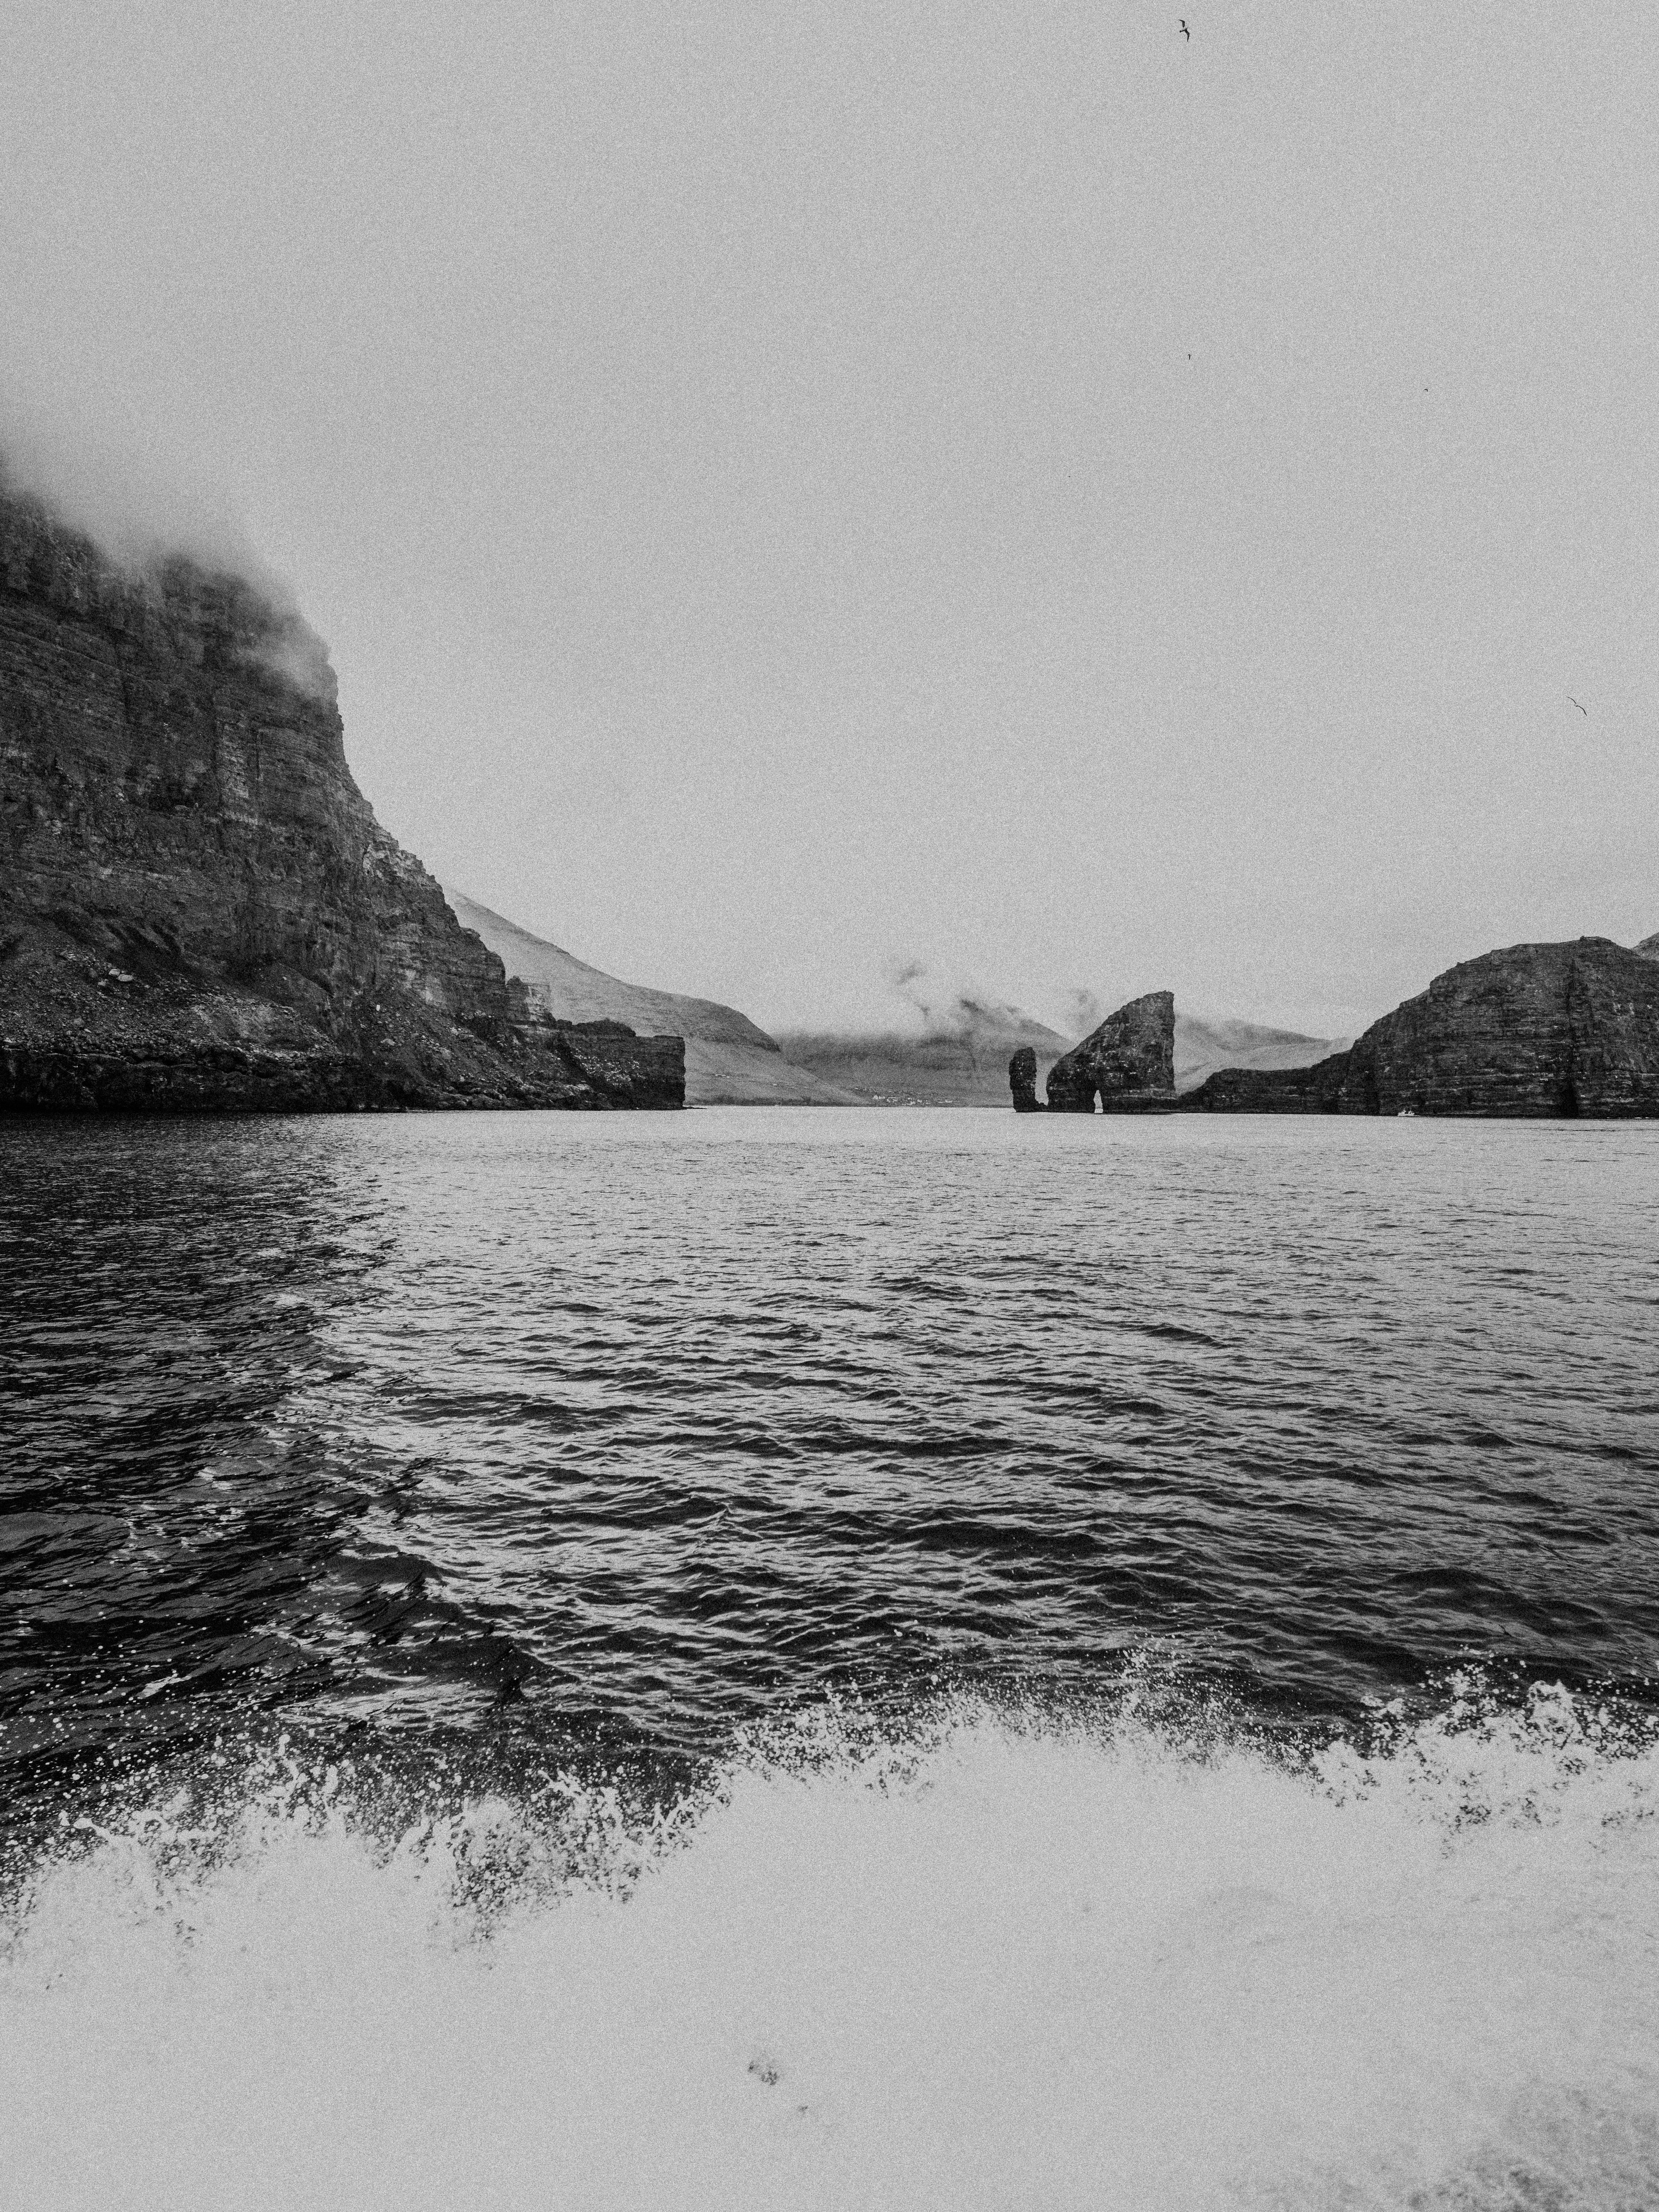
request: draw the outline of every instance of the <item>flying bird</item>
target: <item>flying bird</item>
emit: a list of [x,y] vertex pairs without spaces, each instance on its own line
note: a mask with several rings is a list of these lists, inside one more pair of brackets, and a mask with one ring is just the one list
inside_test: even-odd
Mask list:
[[1571,695],[1566,695],[1572,704],[1583,714],[1588,716],[1588,710]]

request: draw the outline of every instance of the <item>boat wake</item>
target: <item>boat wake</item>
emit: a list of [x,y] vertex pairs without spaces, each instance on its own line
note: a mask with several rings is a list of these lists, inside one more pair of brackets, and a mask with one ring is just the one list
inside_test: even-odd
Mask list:
[[71,1815],[13,1902],[0,1963],[0,2168],[16,2205],[152,2207],[705,2207],[1104,2208],[1634,2208],[1659,2203],[1659,1743],[1557,1691],[1504,1709],[1467,1687],[1426,1720],[1380,1715],[1373,1739],[1286,1753],[1249,1733],[1122,1711],[1090,1722],[956,1701],[898,1730],[833,1706],[739,1747],[706,1785],[669,1808],[641,1813],[612,1788],[567,1778],[521,1796],[476,1796],[389,1826],[348,1771],[290,1759],[201,1781],[113,1820]]

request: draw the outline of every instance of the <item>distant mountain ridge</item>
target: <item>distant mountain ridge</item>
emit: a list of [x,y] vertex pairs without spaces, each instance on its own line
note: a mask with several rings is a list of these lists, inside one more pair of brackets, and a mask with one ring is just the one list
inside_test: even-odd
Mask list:
[[864,1103],[894,1104],[1006,1105],[1007,1059],[1017,1045],[1030,1042],[1045,1060],[1051,1060],[1065,1049],[1065,1040],[1036,1019],[1017,1029],[982,1028],[927,1033],[786,1031],[778,1040],[786,1060]]
[[1340,1048],[1346,1040],[1319,1038],[1240,1020],[1208,1018],[1184,1014],[1177,1008],[1175,1018],[1175,1086],[1178,1093],[1194,1088],[1221,1066],[1269,1070],[1308,1066]]
[[564,1020],[625,1020],[641,1034],[674,1033],[709,1041],[746,1045],[773,1054],[780,1048],[772,1038],[739,1011],[720,1003],[629,983],[587,964],[556,945],[533,933],[447,884],[444,893],[462,926],[475,931],[526,985],[532,1001]]
[[459,920],[501,958],[509,976],[521,981],[532,1006],[562,1021],[621,1020],[641,1034],[673,1033],[685,1039],[686,1104],[745,1103],[853,1103],[848,1094],[786,1061],[775,1040],[739,1011],[719,1002],[625,982],[584,962],[556,944],[535,934],[447,884],[444,893]]
[[[994,1015],[963,1019],[951,1028],[921,1033],[781,1032],[779,1044],[786,1060],[865,1103],[1006,1106],[1009,1056],[1024,1046],[1036,1052],[1040,1080],[1068,1049],[1071,1041],[1041,1021],[1012,1008],[999,1008]],[[1337,1042],[1238,1020],[1209,1020],[1176,1012],[1175,1018],[1175,1083],[1177,1092],[1194,1089],[1223,1066],[1272,1069],[1311,1065],[1339,1048]]]

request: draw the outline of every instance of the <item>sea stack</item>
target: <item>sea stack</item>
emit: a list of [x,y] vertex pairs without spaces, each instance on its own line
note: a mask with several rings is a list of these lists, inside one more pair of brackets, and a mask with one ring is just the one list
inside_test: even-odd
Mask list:
[[639,1037],[620,1022],[562,1023],[537,1017],[495,954],[457,921],[435,880],[380,827],[350,775],[327,652],[279,589],[173,557],[133,572],[0,483],[0,1108],[214,1109],[430,1106],[672,1107],[684,1103],[684,1047],[678,1036]]
[[1035,1049],[1027,1044],[1018,1048],[1009,1061],[1009,1078],[1014,1110],[1018,1113],[1041,1112],[1043,1109],[1036,1096],[1036,1087],[1037,1062]]
[[1052,1066],[1047,1082],[1048,1111],[1093,1113],[1097,1097],[1103,1112],[1164,1109],[1174,1105],[1174,994],[1162,991],[1146,994],[1122,1006]]

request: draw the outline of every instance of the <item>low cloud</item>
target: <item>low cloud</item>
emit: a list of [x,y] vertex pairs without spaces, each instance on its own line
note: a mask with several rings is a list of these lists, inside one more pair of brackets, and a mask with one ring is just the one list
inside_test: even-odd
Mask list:
[[210,483],[191,481],[187,468],[135,449],[119,453],[12,407],[0,408],[0,480],[9,490],[33,497],[59,520],[92,538],[115,562],[134,570],[151,568],[172,556],[183,556],[210,569],[246,578],[266,587],[281,582],[259,556],[231,500]]
[[1024,1011],[973,986],[947,978],[922,959],[897,957],[888,964],[886,979],[890,988],[905,1005],[923,1036],[999,1039],[1033,1026],[1034,1018]]
[[1080,1038],[1095,1030],[1114,1008],[1094,990],[1077,986],[1066,994],[1066,1025]]
[[118,454],[95,440],[71,434],[11,405],[0,406],[0,493],[33,501],[56,521],[90,539],[112,564],[133,578],[155,580],[173,560],[185,559],[209,576],[234,578],[251,587],[274,618],[270,629],[252,653],[261,665],[303,691],[331,701],[337,689],[325,645],[304,620],[293,585],[261,557],[233,503],[221,489],[191,477],[188,468],[138,450]]

